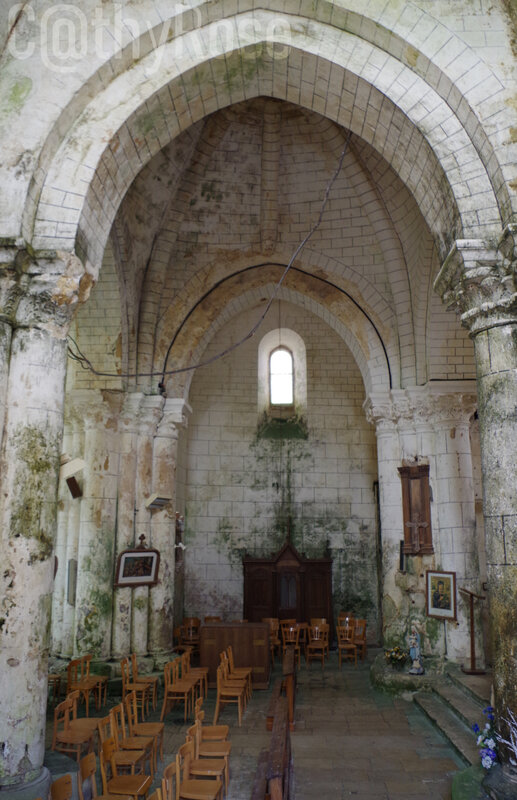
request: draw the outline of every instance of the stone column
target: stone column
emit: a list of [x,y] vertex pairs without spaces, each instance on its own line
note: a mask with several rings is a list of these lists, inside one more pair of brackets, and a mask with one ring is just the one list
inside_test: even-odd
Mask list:
[[[457,393],[449,393],[444,386],[434,384],[430,386],[429,409],[428,415],[433,427],[435,444],[432,482],[436,551],[436,567],[455,572],[457,584],[457,611],[458,625],[447,625],[447,658],[462,664],[466,668],[470,668],[470,618],[468,597],[458,589],[470,590],[476,594],[482,594],[479,571],[479,558],[476,536],[475,501],[472,458],[470,440],[470,421],[477,405],[476,395],[459,386]],[[485,660],[482,643],[481,606],[476,601],[475,610],[477,621],[475,627],[477,666],[482,666]]]
[[64,381],[66,369],[66,334],[73,311],[81,297],[81,282],[85,272],[78,259],[69,254],[57,254],[54,259],[31,257],[25,252],[19,252],[2,277],[2,314],[13,330],[10,352],[0,469],[0,527],[2,562],[0,600],[0,702],[2,725],[0,752],[0,792],[4,798],[46,797],[50,778],[43,764],[44,754],[51,597],[53,585],[57,487],[63,422]]
[[116,506],[119,463],[117,424],[122,399],[120,394],[87,390],[73,393],[75,402],[82,403],[84,424],[84,481],[80,520],[75,623],[75,650],[77,654],[92,653],[96,659],[109,659],[111,655],[111,642],[113,611],[113,584],[115,549]]
[[172,652],[175,555],[175,510],[176,488],[176,468],[179,434],[186,426],[190,408],[182,399],[168,398],[165,402],[163,413],[153,442],[153,492],[170,499],[169,505],[151,512],[152,545],[161,552],[159,583],[152,588],[150,598],[151,609],[149,639],[149,651],[158,662],[163,661]]
[[12,327],[6,322],[0,320],[0,447],[2,442],[2,435],[4,427],[6,404],[6,399],[8,382],[9,362],[11,343]]
[[[465,393],[466,385],[434,384],[369,397],[365,407],[369,421],[375,422],[377,430],[379,483],[383,561],[383,603],[384,633],[387,644],[400,644],[406,635],[410,624],[416,623],[424,639],[422,643],[426,652],[465,662],[469,653],[468,618],[460,628],[453,621],[446,629],[426,616],[425,592],[426,586],[425,574],[427,569],[442,569],[456,572],[460,585],[478,592],[480,587],[471,583],[475,577],[475,515],[469,433],[469,419],[475,409],[475,395]],[[400,543],[404,536],[401,483],[398,469],[402,463],[428,463],[432,493],[431,517],[433,553],[405,556],[403,570],[399,567]]]
[[[477,374],[483,484],[483,495],[491,628],[493,643],[493,665],[496,718],[503,733],[507,736],[506,726],[502,721],[508,710],[517,708],[517,453],[517,307],[516,274],[517,252],[514,226],[505,231],[497,246],[478,240],[458,240],[449,254],[435,282],[435,288],[447,305],[460,312],[462,324],[467,327],[474,342]],[[508,760],[507,754],[502,752],[506,768]]]
[[[55,576],[52,596],[51,631],[51,655],[63,653],[64,616],[67,604],[67,562],[66,553],[71,505],[71,498],[66,481],[59,481],[58,494],[58,509],[56,525],[56,536],[54,550],[57,568]],[[69,453],[72,437],[70,426],[65,424],[62,445],[62,453]]]
[[[130,393],[126,395],[119,423],[120,449],[120,470],[118,490],[116,544],[116,555],[125,550],[135,546],[135,519],[136,511],[135,484],[137,468],[138,418],[143,393]],[[114,588],[112,657],[118,659],[127,656],[131,649],[131,613],[132,589],[128,587]]]
[[[150,513],[145,504],[146,499],[153,493],[153,438],[163,411],[164,399],[161,395],[150,395],[143,398],[139,416],[139,421],[137,451],[137,468],[135,490],[136,503],[135,534],[135,544],[139,545],[139,537],[143,534],[146,538],[147,546],[151,545],[152,539]],[[131,636],[132,650],[138,654],[143,655],[149,653],[150,600],[149,596],[150,590],[148,586],[134,588],[132,598],[132,623]],[[155,591],[153,586],[150,591]]]
[[[70,561],[75,562],[76,578],[76,587],[77,581],[80,525],[82,498],[70,498],[68,500],[68,513],[65,518],[66,534],[65,548],[66,578],[68,586],[68,571],[70,567]],[[60,653],[62,657],[71,659],[74,655],[75,645],[75,624],[76,598],[72,604],[66,595],[62,614],[61,649]],[[83,458],[84,452],[84,417],[80,407],[74,407],[73,399],[67,398],[69,401],[72,432],[71,440],[72,444],[71,448],[73,457]],[[84,489],[84,475],[81,471],[80,479]],[[52,621],[53,629],[55,624],[54,615]],[[65,591],[67,596],[67,587]]]
[[408,608],[407,596],[399,581],[399,553],[400,541],[403,535],[403,518],[401,484],[397,469],[401,462],[400,447],[391,391],[384,394],[370,395],[364,405],[367,420],[376,425],[379,495],[382,559],[381,593],[382,601],[382,628],[383,640],[387,646],[399,644],[406,631]]

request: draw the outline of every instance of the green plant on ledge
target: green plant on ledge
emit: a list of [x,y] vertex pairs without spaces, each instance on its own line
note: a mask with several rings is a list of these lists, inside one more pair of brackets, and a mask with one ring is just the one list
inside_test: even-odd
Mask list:
[[408,657],[408,652],[403,650],[399,645],[384,651],[384,655],[386,663],[391,666],[397,668],[402,668],[407,661]]

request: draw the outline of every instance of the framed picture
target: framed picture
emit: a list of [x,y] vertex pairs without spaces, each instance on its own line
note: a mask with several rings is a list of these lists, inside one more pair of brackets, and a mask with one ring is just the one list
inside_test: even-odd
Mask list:
[[428,616],[444,619],[456,620],[456,572],[441,572],[428,570],[426,573],[426,611]]
[[154,549],[148,549],[144,547],[140,547],[135,549],[121,552],[118,557],[114,585],[116,587],[130,587],[146,585],[151,586],[157,583],[160,558],[160,552]]

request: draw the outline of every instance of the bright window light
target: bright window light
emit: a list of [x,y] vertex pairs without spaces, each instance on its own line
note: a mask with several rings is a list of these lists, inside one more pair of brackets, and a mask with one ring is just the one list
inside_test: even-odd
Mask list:
[[291,352],[284,348],[278,348],[270,355],[270,401],[272,405],[293,405],[293,358]]

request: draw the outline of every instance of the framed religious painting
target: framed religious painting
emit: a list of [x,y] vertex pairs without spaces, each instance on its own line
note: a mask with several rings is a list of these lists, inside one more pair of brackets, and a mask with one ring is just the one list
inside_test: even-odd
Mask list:
[[426,612],[428,616],[443,619],[456,620],[457,611],[456,600],[456,572],[450,572],[434,571],[428,570],[426,573]]
[[160,558],[160,554],[158,550],[146,548],[143,544],[141,546],[131,550],[126,550],[121,552],[118,557],[114,585],[116,587],[133,587],[145,585],[151,586],[157,583]]

